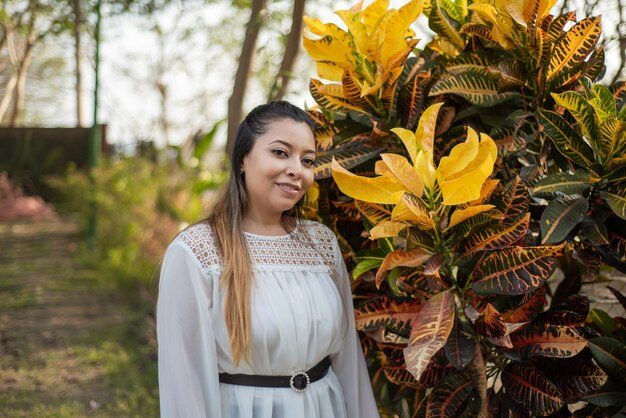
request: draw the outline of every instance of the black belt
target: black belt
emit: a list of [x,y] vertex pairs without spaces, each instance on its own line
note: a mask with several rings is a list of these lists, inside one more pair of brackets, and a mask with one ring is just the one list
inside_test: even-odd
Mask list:
[[311,383],[321,379],[326,375],[331,364],[331,359],[327,356],[314,366],[308,370],[295,372],[290,376],[266,375],[257,375],[237,374],[219,373],[219,381],[223,383],[248,386],[267,387],[279,387],[290,388],[297,392],[303,392],[308,386]]

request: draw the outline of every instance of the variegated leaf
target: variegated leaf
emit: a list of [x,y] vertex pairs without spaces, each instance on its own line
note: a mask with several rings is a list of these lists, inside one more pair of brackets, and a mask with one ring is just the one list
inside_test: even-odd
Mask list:
[[454,323],[454,325],[446,342],[444,348],[445,355],[448,360],[456,369],[461,370],[467,366],[474,356],[475,341],[471,336],[471,330],[470,326],[456,317]]
[[553,42],[556,42],[563,34],[563,29],[568,22],[576,21],[576,11],[571,11],[559,16],[558,16],[551,22],[548,33]]
[[601,33],[601,28],[600,17],[592,17],[583,20],[575,25],[562,37],[558,40],[554,46],[548,69],[547,77],[549,81],[558,75],[584,62],[588,56],[594,49]]
[[453,44],[457,49],[462,50],[466,44],[458,31],[459,24],[447,16],[443,11],[441,7],[442,0],[435,0],[429,16],[428,23],[429,27],[442,38]]
[[347,169],[353,168],[364,162],[372,159],[378,156],[382,150],[382,148],[375,148],[364,146],[360,147],[350,148],[339,148],[324,152],[318,152],[316,158],[314,172],[315,180],[325,179],[331,177],[332,173],[331,165],[333,158],[339,162],[341,166]]
[[498,87],[498,79],[484,70],[469,70],[446,78],[441,79],[434,84],[430,90],[429,96],[433,96],[441,94],[454,94],[462,97],[474,105],[482,107],[490,107],[510,100],[518,96],[518,92],[499,92]]
[[529,226],[530,214],[529,212],[511,225],[500,225],[477,230],[472,234],[467,237],[462,246],[462,252],[464,257],[472,254],[477,251],[484,250],[491,250],[509,247],[513,245],[526,235]]
[[539,120],[545,131],[562,155],[584,168],[591,166],[595,161],[593,150],[573,128],[569,124],[563,117],[554,112],[546,110],[541,110]]
[[401,89],[398,96],[397,112],[401,119],[403,127],[409,130],[413,130],[417,123],[423,104],[423,89],[421,85],[419,76],[414,76],[411,81],[404,85]]
[[326,84],[314,79],[310,79],[309,89],[313,98],[319,106],[328,111],[341,112],[347,113],[350,109],[359,112],[364,112],[364,110],[359,107],[354,105],[344,96],[342,84]]
[[546,287],[544,286],[536,290],[535,292],[524,295],[524,298],[519,306],[502,314],[502,319],[508,323],[523,323],[532,321],[536,316],[542,312],[547,303],[546,294]]
[[496,206],[504,215],[504,224],[509,225],[513,224],[522,216],[527,215],[529,208],[529,195],[528,190],[519,177],[516,177],[497,198],[493,202]]
[[541,370],[555,385],[567,402],[576,402],[585,395],[599,388],[606,383],[608,376],[600,368],[590,361],[582,359],[575,358],[571,359],[552,359],[541,362]]
[[626,221],[626,185],[621,185],[621,187],[616,186],[612,187],[605,191],[600,192],[600,196],[605,200],[613,212],[622,219]]
[[578,334],[573,327],[544,324],[542,323],[534,323],[510,335],[513,348],[504,352],[506,356],[518,361],[522,361],[535,356],[555,358],[564,358],[573,357],[584,349],[587,345],[586,339]]
[[586,296],[579,295],[570,296],[562,302],[537,316],[534,322],[553,325],[572,326],[578,326],[583,324],[586,320],[589,314],[590,306],[589,300]]
[[448,228],[454,227],[459,224],[459,223],[479,214],[494,208],[494,205],[486,204],[484,205],[476,205],[461,209],[462,208],[457,208],[452,214],[450,218],[450,222]]
[[448,291],[444,291],[433,296],[425,302],[417,318],[414,322],[408,346],[404,350],[405,359],[408,370],[419,380],[431,359],[445,344],[454,324],[455,312],[454,296]]
[[355,200],[354,202],[357,209],[373,224],[377,224],[384,220],[389,220],[391,217],[391,206],[366,202],[358,200]]
[[342,80],[343,90],[344,97],[353,105],[366,111],[370,112],[376,108],[375,104],[369,96],[361,97],[361,88],[358,84],[358,76],[354,74],[352,70],[349,67],[345,69]]
[[551,201],[543,212],[541,217],[540,224],[542,237],[542,244],[551,243],[557,243],[563,241],[568,235],[582,220],[589,209],[589,201],[584,198],[561,197]]
[[418,267],[428,260],[431,255],[430,253],[422,248],[418,247],[407,252],[400,249],[387,254],[376,275],[376,286],[379,287],[386,276],[388,271],[396,267]]
[[594,338],[589,340],[589,348],[595,360],[609,376],[613,380],[617,383],[622,384],[626,384],[626,345],[613,338],[605,337]]
[[620,120],[614,115],[610,115],[601,123],[598,138],[602,153],[603,161],[609,161],[615,158],[623,158],[626,150],[626,122]]
[[394,333],[406,338],[410,335],[411,325],[417,316],[421,306],[420,301],[415,299],[408,301],[400,301],[394,298],[386,296],[382,296],[371,299],[355,308],[355,318],[357,331],[370,331],[384,328]]
[[479,294],[521,295],[539,288],[552,273],[556,265],[552,258],[562,254],[564,246],[559,246],[531,247],[514,247],[502,249],[488,255],[477,268],[474,273],[475,281],[472,285],[473,290]]
[[480,314],[474,323],[474,328],[478,333],[491,338],[500,338],[504,336],[506,332],[506,327],[502,319],[500,312],[489,303],[487,305]]
[[428,398],[427,411],[426,416],[430,418],[443,418],[454,417],[459,412],[461,412],[461,408],[467,398],[471,395],[474,388],[474,384],[469,376],[465,373],[457,373],[447,377],[437,384]]
[[564,399],[554,384],[546,378],[537,367],[530,365],[523,365],[515,363],[511,363],[502,371],[502,382],[507,396],[528,409],[532,416],[545,416],[553,414],[561,408],[565,403]]
[[597,135],[597,129],[593,109],[587,100],[579,93],[572,91],[568,91],[560,94],[552,93],[552,96],[558,105],[565,107],[574,117],[581,129],[583,134],[591,141],[594,141]]
[[580,194],[590,188],[590,184],[582,178],[576,174],[565,172],[558,172],[556,173],[552,173],[538,181],[531,190],[532,195],[537,197],[550,198],[554,196],[554,195],[565,194],[569,195]]

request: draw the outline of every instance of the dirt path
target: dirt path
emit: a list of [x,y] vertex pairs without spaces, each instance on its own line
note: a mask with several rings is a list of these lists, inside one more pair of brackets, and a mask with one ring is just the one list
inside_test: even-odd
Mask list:
[[146,312],[133,312],[127,298],[116,290],[112,280],[79,266],[74,256],[79,238],[76,225],[68,222],[39,222],[7,225],[0,224],[0,417],[56,417],[155,416],[156,392],[154,382],[153,353],[138,343],[147,341]]

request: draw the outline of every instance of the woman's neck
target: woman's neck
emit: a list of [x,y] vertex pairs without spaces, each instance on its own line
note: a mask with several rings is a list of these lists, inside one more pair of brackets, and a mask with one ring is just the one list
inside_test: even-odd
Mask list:
[[[246,213],[242,219],[242,225],[243,231],[254,234],[265,235],[283,235],[289,232],[285,227],[282,216],[269,218],[267,217],[256,216],[252,213]],[[285,219],[287,227],[291,227],[294,222],[292,218]]]

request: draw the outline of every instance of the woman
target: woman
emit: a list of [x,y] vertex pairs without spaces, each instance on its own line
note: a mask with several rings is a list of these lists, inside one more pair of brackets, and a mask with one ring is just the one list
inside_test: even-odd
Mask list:
[[208,219],[181,232],[168,248],[162,265],[157,315],[161,417],[263,418],[365,418],[378,416],[366,367],[354,326],[349,279],[336,239],[330,230],[321,224],[298,218],[306,191],[313,182],[315,146],[311,120],[304,111],[284,101],[260,105],[252,111],[240,125],[231,158],[231,171],[228,184]]

